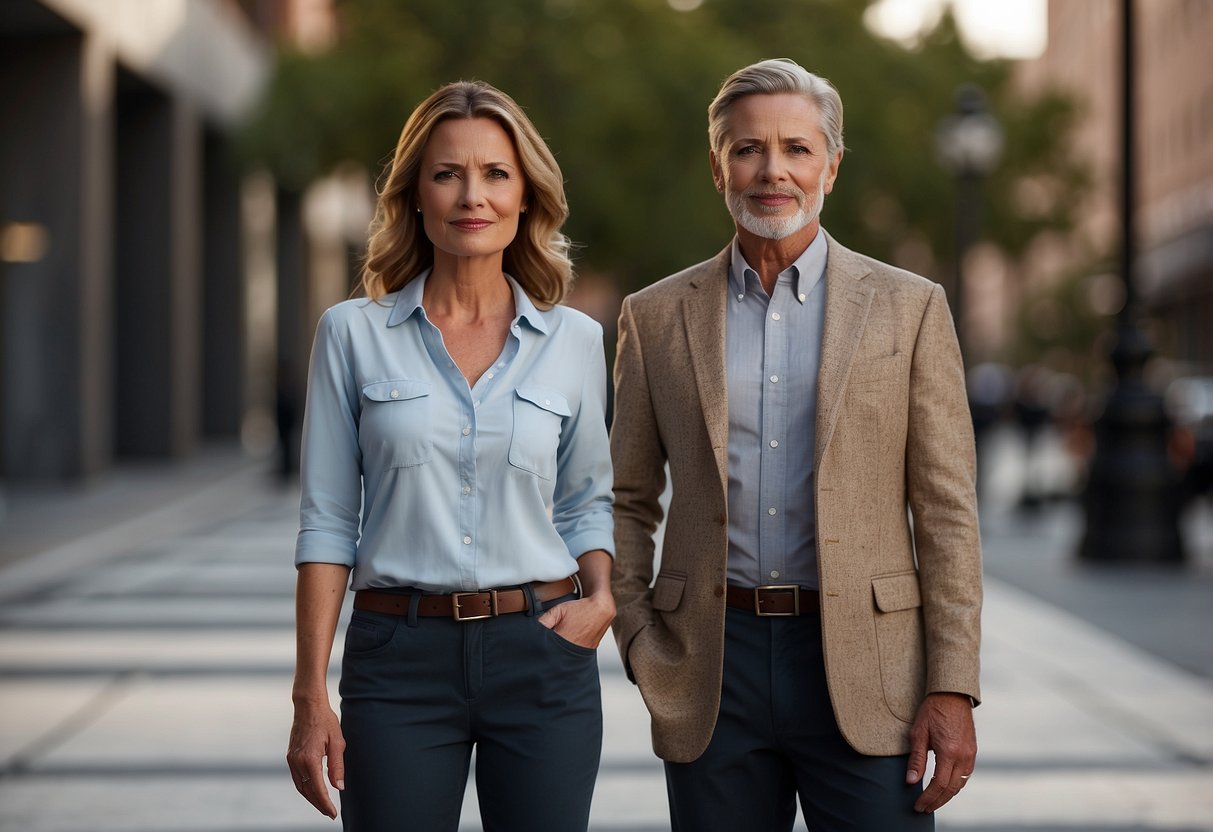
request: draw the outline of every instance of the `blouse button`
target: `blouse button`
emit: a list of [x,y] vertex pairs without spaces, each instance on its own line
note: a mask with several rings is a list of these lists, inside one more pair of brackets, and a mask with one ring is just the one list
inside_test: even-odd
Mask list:
[[391,398],[395,399],[399,398],[399,393],[398,389],[391,389],[390,394]]

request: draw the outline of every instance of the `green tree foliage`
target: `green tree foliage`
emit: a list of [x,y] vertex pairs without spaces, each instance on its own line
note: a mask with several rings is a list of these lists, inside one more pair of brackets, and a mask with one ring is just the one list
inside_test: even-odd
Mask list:
[[[1008,361],[1017,366],[1038,365],[1077,377],[1085,384],[1097,383],[1108,369],[1104,360],[1110,348],[1109,338],[1116,322],[1115,313],[1123,300],[1120,279],[1115,273],[1116,264],[1114,259],[1106,261],[1095,260],[1066,271],[1054,281],[1026,293],[1014,317],[1015,336],[1009,350]],[[1104,299],[1110,292],[1112,300]]]
[[[502,88],[524,106],[556,152],[565,176],[572,213],[567,230],[579,246],[579,268],[610,274],[628,291],[715,253],[731,235],[731,221],[709,178],[705,108],[724,78],[736,68],[766,57],[789,57],[835,82],[846,104],[846,155],[823,221],[846,244],[897,263],[906,240],[927,245],[941,273],[952,256],[953,183],[934,161],[934,126],[952,107],[956,86],[970,80],[986,89],[1008,137],[1005,164],[987,187],[987,234],[1012,254],[1020,253],[1038,230],[1066,228],[1071,197],[1084,181],[1081,169],[1061,152],[1074,109],[1057,96],[1025,101],[1014,97],[1005,63],[976,61],[965,51],[949,16],[913,51],[879,39],[862,26],[863,3],[846,0],[708,0],[691,12],[679,12],[664,0],[346,0],[338,6],[344,28],[341,44],[321,56],[283,53],[266,102],[247,134],[247,150],[289,185],[300,186],[344,160],[357,160],[378,171],[389,158],[403,122],[415,104],[441,83],[460,78],[479,78]],[[1021,210],[1023,179],[1030,178],[1031,210]]]

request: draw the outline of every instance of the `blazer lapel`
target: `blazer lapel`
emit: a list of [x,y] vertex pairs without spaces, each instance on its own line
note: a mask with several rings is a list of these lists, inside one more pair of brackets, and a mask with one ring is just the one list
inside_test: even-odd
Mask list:
[[691,290],[683,300],[683,321],[701,409],[723,487],[727,493],[728,427],[728,406],[725,362],[727,279],[731,245],[704,266],[700,273],[691,280]]
[[818,398],[814,463],[816,469],[828,444],[839,413],[843,389],[854,357],[863,334],[875,290],[862,281],[871,271],[854,253],[839,244],[827,234],[828,249],[826,275],[826,306],[817,394]]

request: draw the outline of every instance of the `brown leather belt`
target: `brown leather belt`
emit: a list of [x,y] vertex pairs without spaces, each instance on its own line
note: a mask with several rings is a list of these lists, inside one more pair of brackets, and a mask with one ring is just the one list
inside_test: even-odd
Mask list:
[[[528,594],[520,587],[433,595],[421,594],[417,614],[424,617],[446,617],[462,622],[486,619],[505,614],[523,612],[529,609]],[[414,593],[392,593],[361,589],[355,593],[354,609],[397,615],[408,615]],[[539,601],[547,602],[575,592],[580,595],[580,584],[574,575],[559,581],[549,582],[535,582],[530,585]]]
[[815,590],[806,589],[795,585],[771,585],[752,588],[745,588],[728,585],[726,595],[727,606],[747,610],[761,617],[810,615],[816,615],[820,613],[819,593]]

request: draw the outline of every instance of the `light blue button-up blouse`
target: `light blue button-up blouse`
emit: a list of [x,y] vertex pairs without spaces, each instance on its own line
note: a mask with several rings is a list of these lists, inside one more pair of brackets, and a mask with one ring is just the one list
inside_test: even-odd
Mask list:
[[589,317],[563,306],[540,312],[512,278],[516,314],[500,356],[471,388],[446,350],[440,330],[428,320],[422,301],[427,272],[379,301],[350,300],[328,309],[320,319],[312,354],[302,441],[301,520],[295,563],[326,562],[352,566],[351,589],[410,586],[435,591],[462,591],[561,579],[577,571],[576,557],[599,548],[613,554],[612,477],[604,413],[606,377],[601,327]]

